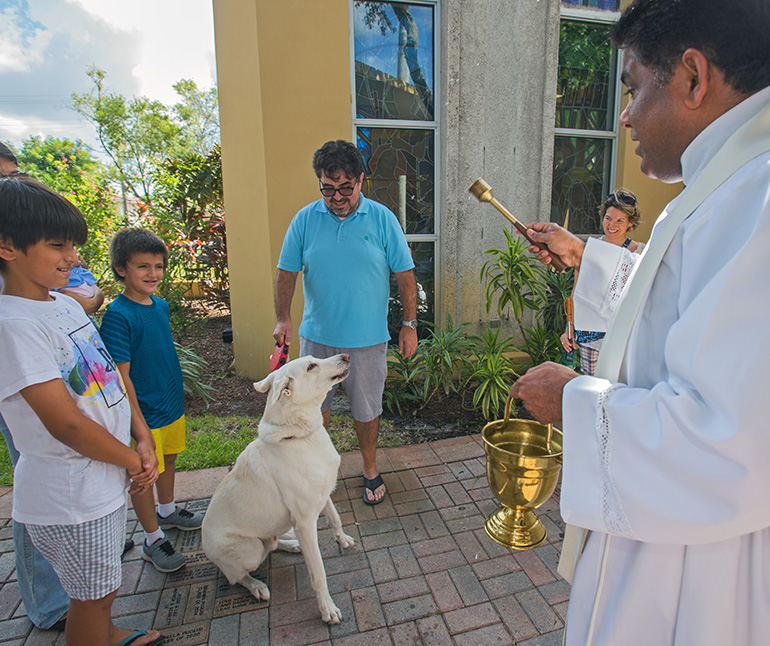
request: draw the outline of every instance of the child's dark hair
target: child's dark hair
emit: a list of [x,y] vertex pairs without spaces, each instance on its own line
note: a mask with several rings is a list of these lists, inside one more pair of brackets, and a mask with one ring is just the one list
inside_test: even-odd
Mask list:
[[[27,177],[0,177],[0,238],[10,243],[23,253],[31,246],[43,240],[70,241],[76,245],[84,245],[88,235],[88,228],[84,217],[78,208],[66,199],[39,182]],[[4,268],[6,262],[0,258],[0,269]]]
[[132,256],[139,253],[147,253],[161,255],[163,259],[164,269],[168,267],[168,249],[162,239],[152,232],[141,228],[136,227],[119,230],[112,238],[109,249],[110,265],[116,281],[123,282],[124,278],[116,272],[116,268],[125,269]]

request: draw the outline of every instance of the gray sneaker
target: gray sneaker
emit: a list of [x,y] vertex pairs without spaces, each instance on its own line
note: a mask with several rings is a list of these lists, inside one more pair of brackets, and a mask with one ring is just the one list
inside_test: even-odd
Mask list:
[[142,558],[146,561],[150,562],[159,572],[167,573],[177,571],[186,565],[186,560],[184,556],[175,551],[169,540],[165,540],[161,539],[149,546],[144,544],[142,552]]
[[200,528],[203,520],[203,515],[201,514],[190,512],[177,506],[174,512],[165,518],[156,514],[159,525],[162,529],[176,528],[185,531],[192,531]]

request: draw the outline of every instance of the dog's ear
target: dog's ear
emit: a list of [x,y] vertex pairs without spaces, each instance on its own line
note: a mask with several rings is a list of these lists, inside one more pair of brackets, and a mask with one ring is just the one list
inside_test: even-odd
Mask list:
[[277,401],[284,397],[291,397],[294,385],[294,380],[291,376],[286,376],[281,382],[275,385],[275,397],[274,401]]
[[258,382],[254,382],[253,386],[256,391],[262,393],[266,392],[271,388],[275,374],[276,373],[272,372],[262,380]]

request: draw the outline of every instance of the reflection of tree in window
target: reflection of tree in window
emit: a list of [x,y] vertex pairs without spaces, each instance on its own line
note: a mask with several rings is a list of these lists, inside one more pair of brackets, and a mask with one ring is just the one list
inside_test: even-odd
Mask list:
[[562,223],[567,220],[570,231],[582,234],[594,234],[601,231],[597,210],[608,188],[611,161],[615,79],[617,54],[611,43],[608,24],[586,22],[564,19],[560,26],[560,47],[555,126],[557,130],[554,143],[554,161],[551,220]]
[[560,32],[559,72],[556,119],[555,127],[594,130],[607,130],[611,128],[612,93],[610,87],[613,57],[613,53],[607,25],[562,20]]
[[[434,112],[432,84],[432,7],[361,0],[356,0],[354,4],[356,15],[356,78],[357,110],[359,118],[389,118],[415,120],[432,120]],[[418,54],[421,29],[423,38],[426,42],[429,59],[425,71],[421,65]],[[379,30],[379,39],[374,31]],[[429,67],[430,75],[425,75]]]

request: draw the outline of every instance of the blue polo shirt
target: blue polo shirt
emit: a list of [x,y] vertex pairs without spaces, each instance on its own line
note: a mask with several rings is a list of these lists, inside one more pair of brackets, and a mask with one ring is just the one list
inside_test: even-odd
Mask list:
[[390,274],[415,268],[404,234],[396,216],[384,206],[362,196],[357,210],[342,220],[328,210],[323,200],[318,200],[301,209],[292,220],[283,242],[278,268],[290,272],[303,272],[304,309],[299,334],[312,341],[333,347],[346,348],[365,347],[388,341],[390,337],[387,326],[388,302],[390,291]]

